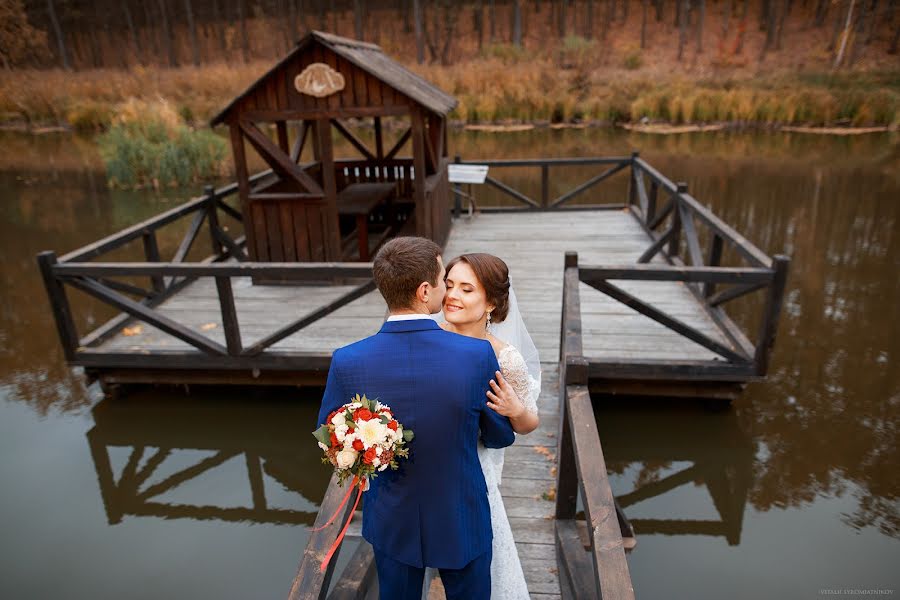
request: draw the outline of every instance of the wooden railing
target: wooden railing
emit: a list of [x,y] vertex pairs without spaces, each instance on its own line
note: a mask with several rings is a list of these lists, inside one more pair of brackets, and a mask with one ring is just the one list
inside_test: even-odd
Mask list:
[[[783,301],[790,259],[783,255],[768,256],[689,194],[687,184],[671,182],[634,152],[629,190],[629,209],[651,238],[652,243],[638,259],[638,265],[587,267],[580,269],[581,280],[716,353],[733,365],[750,366],[755,376],[764,376],[767,372]],[[608,279],[630,279],[685,282],[730,343],[730,348],[711,339],[693,328],[638,301],[609,283]],[[759,290],[766,291],[755,345],[723,310],[724,304]],[[745,263],[735,267],[721,267],[723,252],[727,247]],[[701,228],[708,238],[708,248],[703,252],[701,240]],[[647,264],[659,255],[666,265]],[[686,258],[681,258],[683,242]],[[723,284],[731,287],[716,291]]]
[[[558,210],[562,209],[581,210],[611,209],[624,208],[624,203],[568,205],[569,202],[616,174],[632,165],[632,157],[595,157],[487,160],[462,160],[458,155],[454,161],[458,164],[469,164],[486,165],[491,169],[484,183],[498,190],[505,196],[520,204],[512,206],[479,206],[478,210],[485,212],[503,212],[521,210]],[[592,167],[600,167],[599,172],[575,187],[558,196],[550,198],[550,169],[564,167]],[[490,174],[498,170],[523,167],[540,169],[540,197],[533,197]],[[460,188],[454,187],[455,197],[454,215],[458,216],[461,210],[462,194]]]
[[[629,600],[635,597],[626,557],[623,537],[633,537],[633,533],[613,497],[588,389],[588,375],[587,362],[583,356],[577,257],[574,253],[566,253],[565,264],[560,349],[560,428],[557,452],[558,459],[556,509],[556,542],[561,584],[575,598],[593,598],[607,600]],[[579,489],[584,509],[587,538],[587,552],[576,518],[576,506]]]
[[[238,190],[234,184],[216,190],[208,186],[204,195],[143,222],[58,258],[49,250],[37,256],[66,360],[73,364],[91,367],[98,357],[89,350],[116,334],[128,322],[133,319],[149,324],[201,351],[202,355],[230,368],[254,368],[258,365],[253,359],[278,342],[374,289],[370,263],[248,263],[244,237],[232,238],[219,223],[220,213],[241,221],[241,214],[222,200]],[[359,282],[353,290],[248,346],[243,346],[231,283],[233,277],[259,277],[282,280],[346,284],[349,279]],[[201,277],[214,278],[221,312],[225,341],[224,345],[158,311],[155,307]],[[79,337],[66,287],[73,287],[123,312],[84,337]],[[189,216],[192,222],[170,260],[164,262],[159,251],[158,230]],[[100,262],[95,259],[138,240],[142,240],[145,262]],[[183,262],[206,223],[213,253],[199,263]],[[156,359],[155,366],[185,367],[186,354],[172,351]],[[116,358],[117,367],[143,364],[142,356],[123,355]],[[135,279],[147,281],[147,288],[131,282]],[[107,352],[101,362],[109,364],[110,356]],[[269,173],[259,173],[253,180],[264,178]],[[327,360],[323,360],[319,368],[327,366]]]

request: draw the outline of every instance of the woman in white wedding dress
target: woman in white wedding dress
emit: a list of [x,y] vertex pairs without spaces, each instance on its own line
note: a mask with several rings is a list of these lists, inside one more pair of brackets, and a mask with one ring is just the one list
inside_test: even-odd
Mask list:
[[[509,280],[507,264],[491,254],[473,253],[459,256],[448,263],[446,280],[447,290],[443,307],[443,328],[454,333],[488,340],[495,351],[501,371],[488,394],[488,406],[507,417],[517,434],[527,434],[539,426],[537,401],[540,391],[540,364],[537,351],[524,325]],[[491,576],[491,600],[520,600],[529,598],[525,579],[499,488],[504,460],[504,449],[488,449],[479,442],[478,453],[487,486],[493,533]],[[437,575],[437,569],[426,569],[423,598],[427,597],[430,584]]]

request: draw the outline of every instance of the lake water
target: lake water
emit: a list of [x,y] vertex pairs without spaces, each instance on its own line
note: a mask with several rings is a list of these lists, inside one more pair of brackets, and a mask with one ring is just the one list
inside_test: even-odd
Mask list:
[[[688,182],[693,195],[769,254],[784,252],[793,257],[786,298],[768,381],[751,385],[729,411],[711,412],[692,402],[594,399],[598,423],[613,486],[637,532],[638,544],[628,561],[639,598],[817,598],[832,590],[900,590],[900,452],[897,444],[900,398],[900,139],[889,134],[842,138],[770,133],[712,133],[659,137],[590,129],[492,134],[455,132],[450,149],[466,158],[626,155],[634,148],[671,179]],[[319,400],[319,390],[276,389],[146,390],[112,402],[65,366],[33,256],[41,250],[69,251],[184,201],[200,191],[112,192],[105,188],[101,164],[91,141],[64,135],[36,137],[0,134],[0,233],[3,243],[0,337],[0,595],[4,598],[285,598],[328,478],[309,435]],[[592,174],[589,170],[552,171],[551,194],[561,194]],[[75,297],[81,326],[100,325],[111,313]],[[521,169],[496,175],[537,194],[539,170]],[[622,201],[624,182],[598,187],[591,201]],[[737,305],[736,321],[751,326],[754,304]],[[491,204],[493,194],[485,189],[478,201]]]

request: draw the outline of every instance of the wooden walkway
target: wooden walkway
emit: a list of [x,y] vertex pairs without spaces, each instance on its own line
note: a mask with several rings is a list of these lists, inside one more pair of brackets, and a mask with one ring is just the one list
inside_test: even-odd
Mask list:
[[[652,241],[628,211],[603,210],[587,212],[484,214],[455,221],[445,251],[445,259],[467,252],[488,252],[503,258],[508,264],[523,316],[544,361],[558,360],[564,251],[577,251],[582,262],[592,264],[633,264]],[[585,354],[595,358],[712,360],[716,354],[584,284],[580,285]],[[246,276],[232,279],[236,309],[244,345],[248,346],[284,325],[349,292],[354,286],[253,286]],[[373,291],[270,347],[271,354],[301,352],[330,354],[333,350],[378,331],[387,311],[379,292]],[[161,313],[224,345],[225,339],[215,281],[208,277],[197,280],[156,308]],[[691,325],[726,346],[731,345],[683,282],[621,281],[621,288]],[[86,352],[99,355],[112,352],[136,352],[152,354],[189,351],[201,353],[185,342],[146,324],[124,331]]]

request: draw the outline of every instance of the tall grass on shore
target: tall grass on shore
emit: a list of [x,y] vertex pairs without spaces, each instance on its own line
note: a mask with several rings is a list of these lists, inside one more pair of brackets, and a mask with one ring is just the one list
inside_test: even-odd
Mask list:
[[119,106],[110,128],[98,139],[101,155],[105,163],[108,183],[113,187],[136,187],[174,185],[183,185],[209,179],[224,174],[227,143],[209,129],[195,130],[187,126],[180,115],[164,100],[149,102],[132,99]]
[[[597,68],[592,60],[593,44],[572,38],[555,54],[534,54],[506,45],[487,46],[478,59],[451,66],[409,65],[414,70],[460,100],[451,118],[468,123],[520,122],[637,121],[644,118],[676,124],[726,122],[746,125],[873,126],[900,126],[900,71],[846,73],[842,74],[782,72],[751,77],[733,75],[688,79],[651,64],[638,68],[645,60],[636,49],[620,67]],[[256,63],[170,69],[140,68],[130,71],[107,70],[70,73],[59,71],[13,71],[0,80],[0,120],[23,120],[30,124],[49,123],[68,125],[80,130],[106,129],[112,123],[116,105],[131,97],[147,100],[163,97],[186,122],[205,122],[272,65],[261,60]]]

